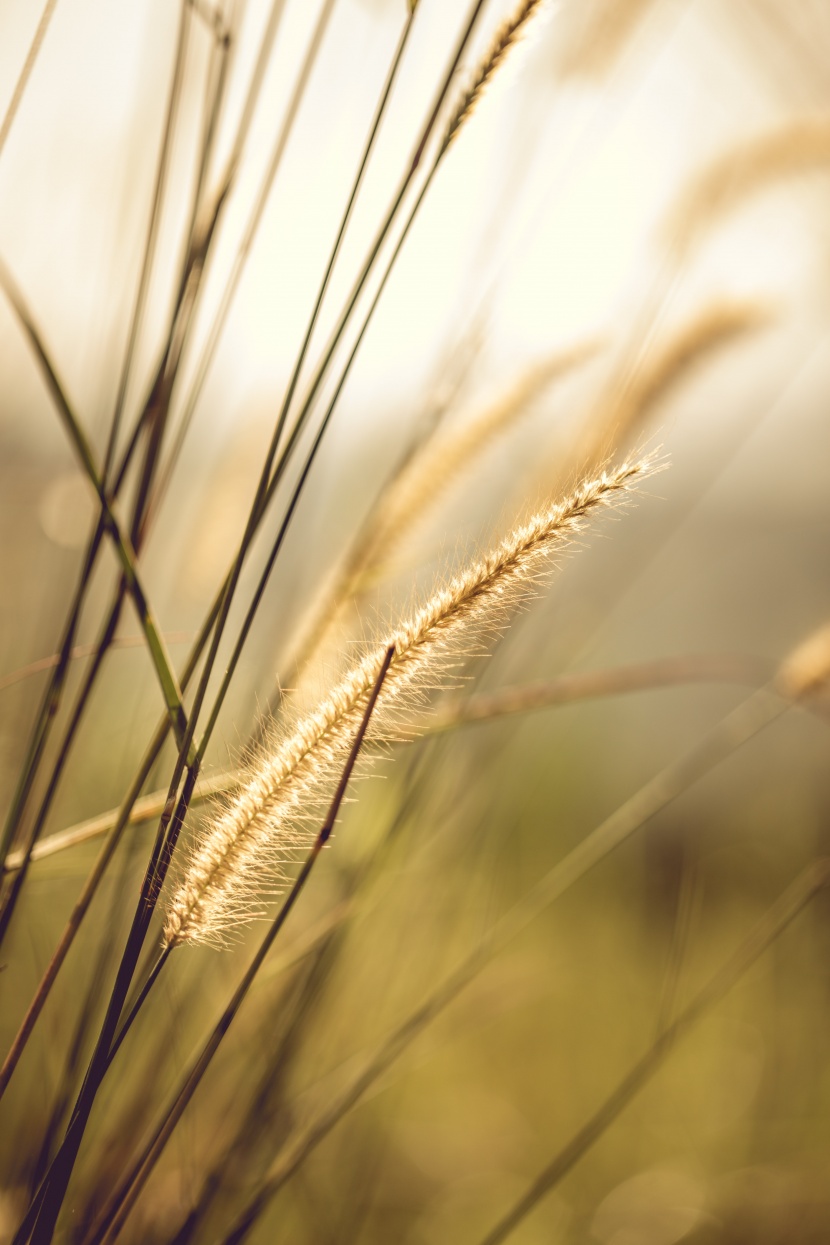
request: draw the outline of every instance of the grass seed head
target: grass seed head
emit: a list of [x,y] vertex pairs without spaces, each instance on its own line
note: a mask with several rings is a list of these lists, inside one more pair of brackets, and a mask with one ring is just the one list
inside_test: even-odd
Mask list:
[[282,732],[275,731],[261,750],[240,790],[217,811],[199,837],[169,908],[163,936],[166,946],[184,942],[223,944],[236,929],[263,913],[265,900],[284,888],[287,865],[310,845],[389,646],[395,652],[375,709],[367,741],[381,744],[410,736],[412,709],[434,689],[445,685],[459,664],[505,628],[512,613],[535,592],[539,579],[597,511],[624,503],[637,483],[660,466],[653,457],[625,463],[584,480],[568,497],[543,509],[515,527],[492,551],[474,560],[401,623],[383,643],[369,651],[311,711]]
[[441,148],[442,154],[448,149],[475,108],[481,97],[513,47],[524,33],[529,22],[543,7],[547,0],[523,0],[512,17],[499,28],[487,54],[467,90],[461,98],[447,128]]

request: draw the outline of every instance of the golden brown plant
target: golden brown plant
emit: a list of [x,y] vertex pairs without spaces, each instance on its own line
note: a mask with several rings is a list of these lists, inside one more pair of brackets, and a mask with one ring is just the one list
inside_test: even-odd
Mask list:
[[563,378],[597,353],[598,343],[585,341],[530,368],[505,392],[460,426],[447,428],[428,440],[386,490],[372,516],[366,539],[355,553],[351,568],[352,592],[360,592],[379,573],[404,536],[466,469],[501,437],[510,431],[536,398],[552,383]]
[[830,168],[830,116],[820,115],[799,118],[757,138],[741,143],[721,155],[693,178],[679,197],[667,217],[664,228],[667,245],[679,256],[684,256],[709,231],[753,196],[790,177]]
[[458,427],[440,428],[420,444],[384,486],[333,583],[328,584],[310,623],[304,626],[291,666],[300,678],[313,657],[319,656],[327,636],[334,634],[346,606],[372,586],[385,572],[400,543],[471,465],[501,437],[508,434],[534,401],[550,386],[596,354],[600,346],[595,342],[583,342],[527,369],[510,387]]
[[499,28],[487,54],[480,66],[471,84],[460,100],[447,128],[442,145],[442,151],[446,151],[474,110],[479,100],[512,48],[523,34],[528,23],[543,7],[545,0],[522,0],[513,16]]
[[575,454],[576,460],[590,469],[619,447],[640,439],[658,407],[668,399],[720,350],[770,322],[770,311],[759,303],[719,301],[712,304],[686,322],[647,356],[639,368],[632,369],[624,379],[615,375],[591,414],[585,420],[583,433]]
[[807,637],[788,657],[782,665],[777,678],[777,682],[783,694],[794,699],[811,696],[824,691],[830,680],[830,624],[825,624]]
[[599,78],[608,72],[654,3],[654,0],[594,0],[593,4],[572,11],[570,20],[580,22],[567,41],[559,59],[559,71],[562,78],[573,77]]
[[376,741],[399,738],[408,733],[399,713],[427,689],[441,685],[463,657],[480,647],[483,638],[503,628],[511,612],[529,595],[554,554],[563,550],[595,510],[623,503],[636,483],[655,469],[653,458],[630,462],[583,482],[571,495],[520,524],[493,551],[470,564],[350,670],[314,711],[299,720],[291,730],[266,742],[241,789],[200,835],[189,864],[170,905],[164,932],[165,946],[186,942],[221,943],[237,926],[261,914],[263,896],[281,888],[286,861],[308,842],[309,827],[316,827],[320,804],[340,768],[386,652],[393,646],[394,656],[377,705],[372,736]]

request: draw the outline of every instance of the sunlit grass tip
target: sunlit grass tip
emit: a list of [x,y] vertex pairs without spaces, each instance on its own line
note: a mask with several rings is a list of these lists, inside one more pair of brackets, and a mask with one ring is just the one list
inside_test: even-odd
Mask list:
[[564,500],[550,504],[517,525],[490,552],[472,561],[361,659],[313,709],[288,728],[274,729],[254,760],[240,790],[218,810],[198,837],[188,866],[171,901],[163,936],[167,946],[183,942],[223,944],[237,928],[263,913],[264,901],[284,887],[287,866],[310,842],[388,648],[394,647],[394,656],[380,696],[367,742],[391,741],[407,736],[413,706],[443,685],[464,658],[503,630],[515,609],[533,593],[541,575],[553,568],[553,555],[565,550],[595,511],[623,505],[638,484],[663,464],[654,454],[601,471],[581,482]]

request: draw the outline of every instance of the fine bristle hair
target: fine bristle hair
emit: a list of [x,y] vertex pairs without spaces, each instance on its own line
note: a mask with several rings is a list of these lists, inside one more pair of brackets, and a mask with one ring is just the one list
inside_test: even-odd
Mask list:
[[263,899],[280,892],[285,880],[285,866],[309,843],[332,782],[336,779],[389,646],[395,653],[379,697],[367,741],[388,742],[408,736],[406,714],[431,690],[441,687],[462,660],[505,627],[511,614],[532,592],[541,575],[551,567],[551,555],[564,550],[594,511],[623,503],[637,483],[661,465],[651,456],[601,472],[583,481],[564,501],[552,504],[516,526],[490,553],[473,561],[351,669],[313,711],[282,732],[274,731],[259,751],[240,790],[220,808],[199,835],[188,866],[171,901],[164,930],[165,946],[184,942],[221,944],[240,926],[263,913]]
[[447,127],[441,150],[446,151],[472,113],[491,80],[502,65],[510,50],[519,40],[531,19],[542,9],[547,0],[523,0],[512,17],[499,28],[487,53],[472,81],[460,100]]

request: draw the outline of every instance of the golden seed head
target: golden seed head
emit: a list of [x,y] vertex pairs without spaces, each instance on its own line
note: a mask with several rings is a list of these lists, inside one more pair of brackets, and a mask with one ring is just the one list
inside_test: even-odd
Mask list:
[[506,58],[510,50],[518,41],[530,20],[542,7],[546,0],[523,0],[512,17],[500,27],[471,84],[461,98],[447,128],[441,149],[442,154],[447,150],[472,112],[486,88]]
[[551,556],[566,549],[595,510],[624,503],[637,481],[661,467],[652,457],[607,470],[582,482],[564,501],[550,505],[516,527],[497,547],[469,564],[357,663],[312,711],[280,734],[275,731],[256,759],[239,791],[219,809],[198,839],[188,867],[171,902],[164,931],[166,946],[186,941],[221,944],[241,925],[263,914],[263,900],[281,891],[286,882],[286,866],[309,846],[343,763],[389,647],[396,651],[375,708],[366,742],[403,740],[411,734],[411,707],[449,679],[462,660],[504,629],[511,614],[533,593],[540,576],[551,567]]
[[798,698],[813,695],[823,690],[830,681],[830,624],[826,624],[810,635],[786,658],[779,671],[777,681],[781,689],[787,696]]

